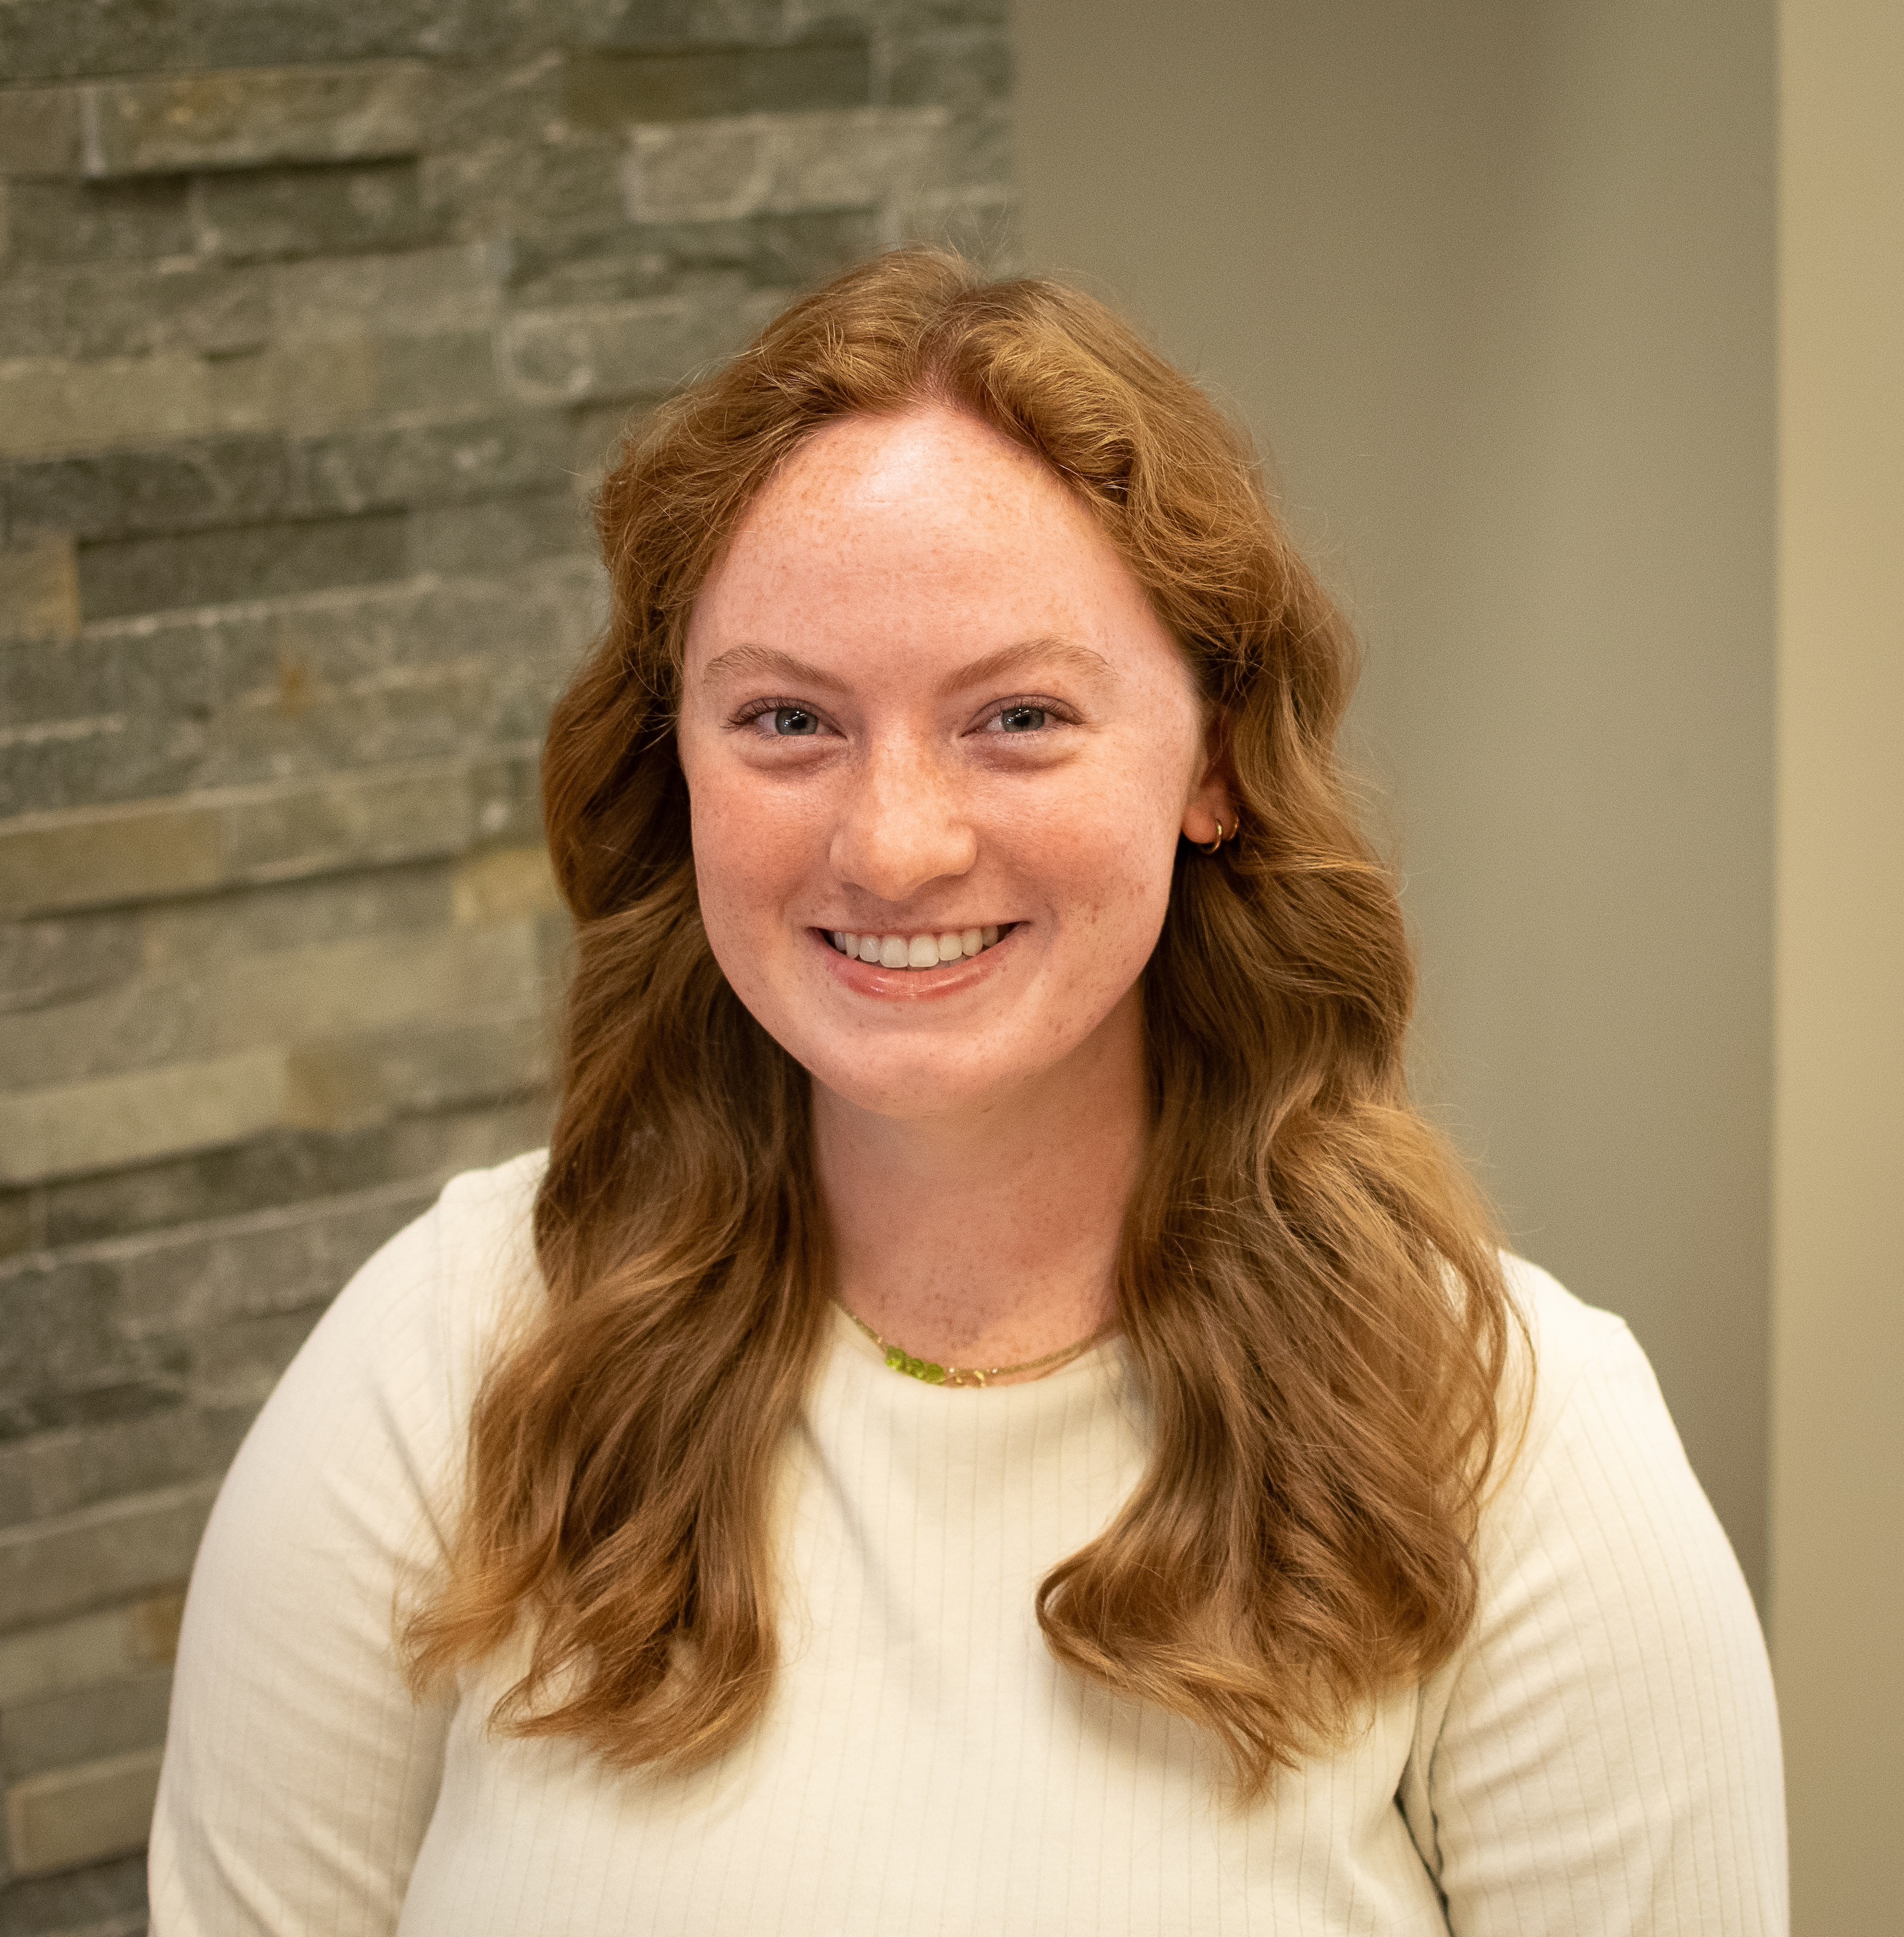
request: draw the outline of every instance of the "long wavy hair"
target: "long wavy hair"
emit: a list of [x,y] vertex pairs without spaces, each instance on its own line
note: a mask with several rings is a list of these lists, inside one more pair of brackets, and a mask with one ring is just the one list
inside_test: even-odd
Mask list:
[[1394,881],[1361,835],[1334,748],[1354,671],[1353,640],[1269,505],[1247,446],[1206,397],[1099,302],[1051,280],[984,281],[956,257],[915,249],[882,256],[794,305],[741,353],[672,399],[623,447],[596,503],[613,602],[605,634],[553,715],[543,771],[547,841],[577,932],[559,1115],[534,1220],[547,1302],[490,1370],[474,1411],[460,1526],[445,1575],[406,1629],[418,1685],[525,1635],[528,1663],[494,1717],[515,1732],[578,1738],[614,1766],[698,1763],[735,1744],[762,1714],[776,1669],[774,1477],[826,1338],[830,1239],[811,1145],[808,1077],[743,1008],[714,961],[700,918],[675,720],[687,617],[714,559],[775,468],[824,423],[937,402],[969,411],[1048,463],[1098,518],[1182,650],[1216,723],[1242,829],[1216,856],[1181,847],[1166,922],[1141,990],[1151,1125],[1118,1253],[1116,1314],[1151,1433],[1148,1472],[1111,1526],[1041,1583],[1036,1614],[1053,1655],[1088,1681],[1190,1718],[1220,1738],[1247,1794],[1343,1730],[1375,1696],[1433,1671],[1463,1635],[1475,1602],[1475,1518],[1503,1438],[1502,1372],[1514,1322],[1486,1207],[1407,1096],[1402,1059],[1414,979]]

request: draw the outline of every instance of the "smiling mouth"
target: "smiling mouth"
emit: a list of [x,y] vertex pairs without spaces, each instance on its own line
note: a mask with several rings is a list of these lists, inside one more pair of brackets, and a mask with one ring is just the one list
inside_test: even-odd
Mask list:
[[835,950],[850,958],[891,970],[935,968],[977,955],[993,946],[1017,924],[1008,924],[914,935],[865,933],[844,931],[822,932]]

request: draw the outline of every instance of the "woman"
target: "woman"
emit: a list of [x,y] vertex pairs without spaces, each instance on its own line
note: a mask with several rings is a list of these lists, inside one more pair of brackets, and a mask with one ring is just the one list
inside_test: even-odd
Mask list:
[[226,1486],[194,1578],[153,1848],[156,1929],[345,1932],[1751,1932],[1782,1920],[1782,1814],[1769,1678],[1745,1590],[1630,1337],[1496,1248],[1478,1201],[1404,1094],[1411,972],[1393,884],[1357,832],[1332,747],[1348,688],[1349,642],[1211,405],[1095,303],[1045,283],[982,286],[949,258],[907,251],[843,277],[661,413],[606,481],[598,514],[614,596],[609,630],[551,723],[544,784],[550,849],[579,932],[560,1113],[550,1153],[458,1181],[344,1292],[268,1405]]

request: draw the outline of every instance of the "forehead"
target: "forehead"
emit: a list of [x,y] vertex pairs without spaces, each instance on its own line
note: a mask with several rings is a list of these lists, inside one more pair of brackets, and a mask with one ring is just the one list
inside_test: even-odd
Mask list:
[[786,526],[823,525],[831,529],[897,515],[913,528],[973,519],[1005,525],[1029,514],[1038,524],[1096,526],[1090,514],[1041,459],[965,411],[932,403],[891,416],[844,417],[824,426],[803,443],[765,487],[742,521],[735,544]]
[[963,647],[1047,632],[1114,634],[1151,616],[1145,595],[1092,513],[1041,459],[965,413],[934,405],[894,417],[843,418],[814,434],[775,476],[751,506],[701,592],[690,627],[689,656],[744,638],[768,645],[790,644],[789,631],[818,632],[843,643],[875,635],[891,645],[932,633]]

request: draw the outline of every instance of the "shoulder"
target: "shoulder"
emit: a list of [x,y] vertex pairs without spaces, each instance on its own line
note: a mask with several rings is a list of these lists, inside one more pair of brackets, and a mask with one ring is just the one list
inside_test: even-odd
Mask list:
[[539,1310],[543,1290],[533,1240],[533,1207],[545,1157],[537,1150],[490,1169],[459,1175],[444,1187],[435,1204],[390,1238],[353,1275],[314,1330],[272,1395],[251,1436],[254,1459],[267,1448],[299,1449],[300,1460],[317,1463],[367,1457],[374,1445],[416,1469],[417,1479],[456,1462],[477,1390],[498,1346]]
[[1484,1499],[1479,1542],[1484,1618],[1489,1600],[1551,1579],[1541,1554],[1557,1565],[1563,1551],[1582,1585],[1600,1592],[1614,1574],[1633,1584],[1660,1571],[1694,1567],[1725,1581],[1728,1593],[1738,1582],[1737,1564],[1690,1465],[1648,1357],[1623,1319],[1578,1299],[1546,1272],[1522,1259],[1503,1259],[1510,1296],[1524,1323],[1512,1342],[1502,1393],[1500,1459]]
[[527,1153],[495,1168],[460,1174],[446,1184],[434,1205],[381,1246],[344,1286],[320,1327],[344,1338],[369,1338],[393,1342],[405,1336],[453,1357],[459,1348],[478,1347],[538,1297],[541,1287],[532,1235],[535,1199],[545,1165],[545,1152]]
[[523,1153],[495,1167],[461,1173],[449,1180],[440,1195],[436,1209],[447,1229],[479,1244],[499,1240],[527,1239],[535,1199],[547,1167],[547,1150],[538,1149]]
[[1648,1360],[1623,1320],[1575,1299],[1544,1271],[1513,1260],[1509,1286],[1527,1323],[1514,1395],[1525,1407],[1504,1422],[1505,1457],[1484,1508],[1478,1550],[1480,1598],[1469,1649],[1488,1660],[1490,1676],[1545,1653],[1574,1660],[1602,1702],[1622,1702],[1671,1663],[1690,1673],[1689,1654],[1741,1664],[1738,1687],[1763,1675],[1763,1650],[1751,1598],[1727,1539],[1690,1465]]
[[538,1149],[493,1168],[461,1174],[448,1181],[429,1217],[434,1223],[435,1302],[453,1328],[478,1338],[522,1316],[538,1303],[543,1287],[536,1256],[533,1226],[535,1200],[546,1167],[547,1152]]
[[1609,1405],[1636,1426],[1672,1432],[1665,1404],[1645,1355],[1623,1318],[1580,1300],[1548,1272],[1525,1259],[1504,1253],[1502,1263],[1509,1297],[1523,1327],[1511,1344],[1503,1387],[1504,1443],[1514,1450],[1505,1478],[1537,1467],[1553,1457],[1578,1414]]
[[1581,1467],[1627,1446],[1636,1460],[1669,1454],[1669,1463],[1697,1490],[1652,1368],[1624,1319],[1575,1297],[1558,1280],[1522,1257],[1502,1255],[1508,1293],[1518,1317],[1501,1387],[1501,1465],[1496,1475],[1496,1520],[1512,1505],[1524,1508],[1557,1484],[1601,1490],[1624,1484],[1624,1473],[1611,1468],[1594,1475]]

